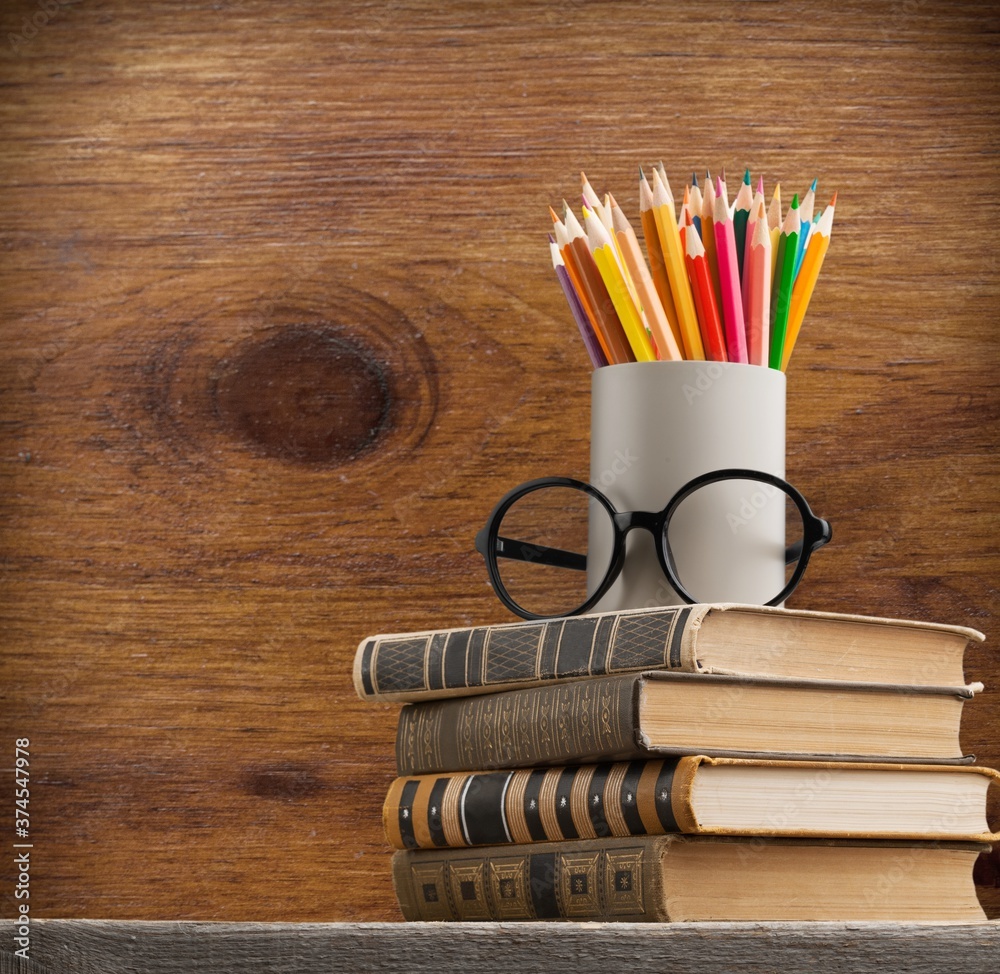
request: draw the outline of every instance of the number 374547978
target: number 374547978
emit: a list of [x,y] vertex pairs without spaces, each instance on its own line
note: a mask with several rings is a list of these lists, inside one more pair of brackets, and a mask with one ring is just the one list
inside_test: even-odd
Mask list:
[[18,838],[27,839],[30,833],[30,822],[29,811],[30,793],[29,784],[30,780],[29,739],[25,738],[18,738],[15,742],[15,806],[14,810],[15,824],[15,832]]

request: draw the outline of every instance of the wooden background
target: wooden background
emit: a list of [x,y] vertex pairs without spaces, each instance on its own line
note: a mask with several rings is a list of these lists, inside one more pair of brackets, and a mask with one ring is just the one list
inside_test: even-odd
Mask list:
[[[840,191],[833,243],[789,373],[788,476],[835,527],[835,542],[816,557],[792,605],[970,624],[991,637],[967,657],[967,676],[990,686],[966,711],[962,745],[1000,767],[997,634],[998,267],[998,15],[995,3],[900,2],[526,3],[425,2],[10,0],[0,15],[2,222],[2,730],[0,767],[10,767],[14,737],[31,738],[32,910],[37,917],[370,921],[397,918],[379,812],[393,769],[394,707],[361,705],[349,681],[355,645],[369,633],[511,620],[492,595],[471,539],[500,493],[534,474],[587,475],[589,365],[547,260],[548,205],[576,196],[581,167],[637,220],[636,165],[663,159],[676,188],[696,169],[751,169],[792,196],[818,175],[820,202]],[[983,901],[998,915],[998,858],[979,863]],[[5,861],[1,915],[13,916]]]

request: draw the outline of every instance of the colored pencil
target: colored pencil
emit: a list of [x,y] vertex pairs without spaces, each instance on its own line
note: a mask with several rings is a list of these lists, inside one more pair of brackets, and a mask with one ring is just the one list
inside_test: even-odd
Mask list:
[[693,212],[691,206],[690,187],[685,187],[685,191],[678,219],[678,228],[681,240],[682,250],[684,247],[684,241],[687,225],[693,221]]
[[611,216],[605,205],[594,189],[583,171],[580,172],[581,181],[581,190],[584,204],[586,205],[597,214],[601,221],[610,232],[611,228]]
[[615,236],[636,289],[645,324],[652,336],[657,358],[661,360],[681,360],[683,357],[642,254],[636,235],[630,223],[612,195],[611,208]]
[[584,227],[594,259],[614,306],[636,361],[655,361],[655,355],[639,311],[632,297],[616,256],[614,242],[600,218],[592,210],[584,207]]
[[796,193],[787,214],[779,236],[778,253],[772,289],[769,367],[780,370],[789,315],[796,251],[800,228],[798,208],[798,197]]
[[707,359],[711,361],[728,361],[724,336],[713,285],[710,277],[705,247],[701,237],[691,225],[688,229],[685,239],[686,250],[685,263],[700,324],[702,337]]
[[573,287],[601,347],[604,358],[610,363],[614,361],[604,337],[604,333],[598,321],[597,313],[591,303],[592,297],[591,289],[585,285],[583,273],[579,265],[579,255],[569,246],[570,242],[569,232],[552,207],[549,207],[557,245]]
[[768,211],[768,223],[771,235],[772,251],[771,281],[772,293],[774,289],[774,277],[779,237],[782,224],[780,182],[775,187],[771,202]]
[[750,172],[748,167],[745,172],[734,202],[732,217],[738,267],[739,280],[742,281],[746,246],[747,225],[753,201],[753,192],[750,180]]
[[719,288],[718,264],[715,241],[714,226],[715,191],[710,172],[706,170],[705,185],[703,197],[702,220],[702,239],[705,247],[710,276],[715,294],[717,306],[721,305],[721,292]]
[[700,236],[702,233],[702,212],[704,203],[702,194],[697,179],[697,173],[692,173],[692,183],[690,187],[690,204],[693,224]]
[[562,218],[550,207],[553,236],[549,237],[552,266],[594,368],[629,362],[697,360],[743,363],[785,371],[798,337],[829,246],[837,198],[836,193],[827,208],[814,215],[817,180],[782,213],[780,184],[775,185],[769,206],[765,203],[763,178],[758,176],[755,189],[745,168],[733,203],[729,202],[724,168],[715,180],[706,169],[703,182],[695,172],[681,199],[674,197],[662,160],[647,174],[639,166],[639,209],[645,248],[640,245],[635,229],[611,193],[600,198],[585,173],[581,171],[582,220],[565,204]]
[[836,199],[836,193],[816,224],[810,240],[802,266],[793,288],[787,329],[783,345],[781,364],[782,371],[786,369],[814,289],[831,237]]
[[749,253],[760,208],[764,205],[765,211],[765,224],[766,222],[766,207],[764,203],[763,178],[759,177],[757,188],[755,192],[747,223],[746,236],[743,260],[743,267],[744,271],[741,276],[741,285],[744,313],[744,317],[749,331],[749,322],[748,276],[745,272],[749,257]]
[[555,238],[550,238],[550,250],[553,267],[579,330],[592,365],[595,369],[607,365],[608,361],[571,280]]
[[640,165],[640,175],[639,192],[641,222],[652,278],[676,344],[682,346],[681,335],[674,300],[671,292],[653,209],[653,193]]
[[590,249],[585,231],[568,206],[565,215],[565,224],[570,238],[568,248],[573,255],[579,274],[583,292],[594,312],[595,331],[600,337],[609,363],[616,364],[636,360],[610,295]]
[[729,215],[720,178],[717,188],[713,226],[715,237],[719,271],[719,285],[722,298],[721,307],[728,359],[730,362],[747,363],[746,335],[733,222]]
[[654,216],[676,311],[685,359],[692,360],[704,360],[705,356],[691,290],[684,264],[673,201],[669,194],[668,184],[664,182],[658,170],[654,170],[653,180]]
[[747,356],[749,364],[767,366],[769,359],[771,237],[768,226],[764,202],[761,194],[755,219],[746,261],[744,282],[747,286]]
[[814,227],[813,219],[817,182],[815,178],[800,203],[800,234],[794,273],[796,278],[799,274],[809,238],[813,231]]

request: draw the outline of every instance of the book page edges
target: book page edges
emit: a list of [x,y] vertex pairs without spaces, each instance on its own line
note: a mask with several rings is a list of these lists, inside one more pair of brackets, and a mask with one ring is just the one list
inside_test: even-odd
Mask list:
[[[804,829],[783,829],[779,831],[764,829],[740,829],[704,827],[697,822],[691,798],[696,770],[703,765],[718,766],[788,767],[816,770],[836,770],[847,765],[853,770],[868,770],[884,772],[939,772],[949,774],[976,774],[990,779],[988,787],[1000,786],[1000,771],[990,767],[967,764],[941,763],[937,764],[858,760],[787,760],[779,758],[766,758],[729,757],[717,755],[699,755],[692,758],[680,791],[680,803],[675,805],[673,791],[671,797],[675,818],[682,831],[698,834],[728,836],[747,836],[819,838],[825,836],[823,832]],[[871,839],[958,841],[991,843],[1000,841],[1000,831],[950,835],[935,833],[872,832],[845,832],[840,838],[864,840]],[[682,761],[675,773],[674,784],[678,781],[677,774],[681,771]],[[679,812],[686,817],[683,825],[679,816]],[[961,759],[966,761],[975,759],[970,757]]]
[[982,632],[966,626],[889,617],[884,617],[801,609],[792,609],[741,603],[712,603],[704,605],[707,611],[702,615],[702,620],[714,612],[738,611],[774,615],[785,615],[831,621],[835,623],[850,623],[896,627],[907,629],[920,629],[964,636],[969,643],[983,643],[986,638]]

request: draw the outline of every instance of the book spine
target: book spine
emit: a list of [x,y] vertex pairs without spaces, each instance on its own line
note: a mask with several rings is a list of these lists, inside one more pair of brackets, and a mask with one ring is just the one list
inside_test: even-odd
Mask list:
[[544,844],[528,847],[496,847],[465,851],[398,851],[392,858],[393,885],[403,916],[408,921],[458,921],[609,920],[638,922],[668,920],[662,890],[662,861],[671,838],[611,840]]
[[681,831],[673,807],[673,785],[678,764],[696,764],[698,759],[673,757],[669,759],[475,773],[396,778],[391,787],[383,808],[383,822],[388,843],[398,849],[457,847],[661,834]]
[[640,677],[628,675],[563,683],[507,692],[406,705],[401,711],[396,738],[397,769],[400,776],[456,771],[484,771],[508,768],[623,760],[648,756],[637,740],[637,696]]
[[354,672],[355,688],[362,699],[410,702],[450,696],[490,692],[552,681],[655,669],[683,669],[689,662],[685,632],[699,623],[707,608],[682,606],[433,632],[406,635],[374,636],[361,642],[356,653]]

